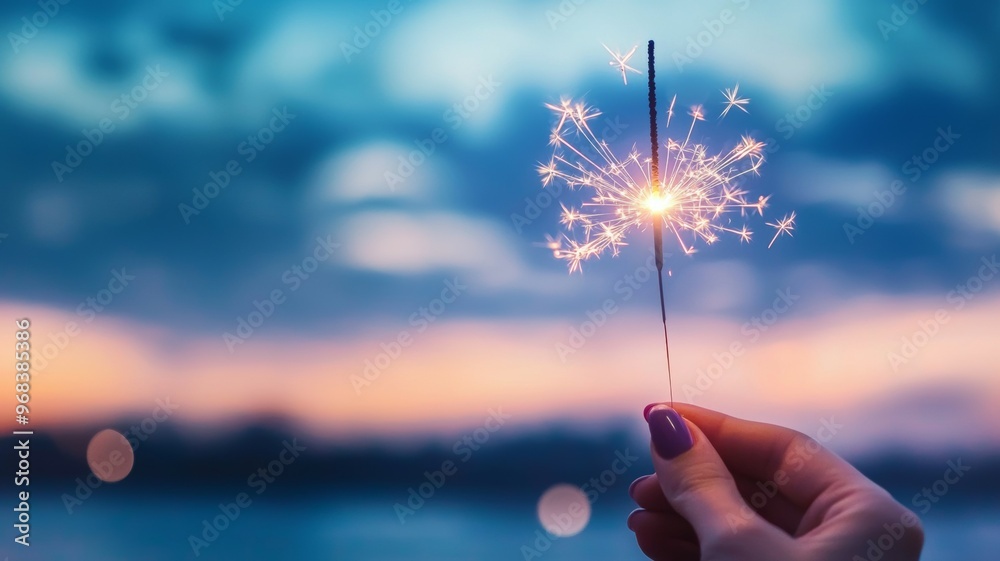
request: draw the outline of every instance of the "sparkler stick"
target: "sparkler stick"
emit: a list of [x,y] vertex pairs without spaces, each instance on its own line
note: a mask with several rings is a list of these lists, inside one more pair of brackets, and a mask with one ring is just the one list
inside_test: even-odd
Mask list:
[[[549,137],[553,152],[549,161],[538,166],[543,188],[558,180],[573,190],[587,190],[589,195],[579,208],[562,205],[561,223],[566,231],[546,244],[556,258],[567,260],[571,273],[582,270],[583,262],[608,250],[615,256],[626,245],[628,232],[652,226],[670,398],[673,405],[669,341],[665,309],[663,237],[664,229],[688,256],[696,252],[695,242],[716,243],[723,234],[734,234],[741,242],[749,242],[753,233],[746,225],[735,223],[753,214],[762,214],[769,197],[760,196],[754,201],[747,201],[748,191],[741,186],[747,176],[758,175],[764,160],[765,143],[744,135],[730,148],[719,151],[693,138],[696,124],[706,119],[703,106],[693,106],[688,113],[692,120],[679,137],[669,133],[676,100],[674,95],[668,108],[665,128],[668,132],[663,162],[659,157],[654,58],[654,41],[648,42],[648,97],[651,153],[647,160],[634,148],[625,156],[619,156],[604,139],[595,134],[590,122],[602,114],[596,107],[564,98],[557,104],[545,104],[558,117]],[[742,97],[737,84],[722,91],[725,100],[720,119],[734,109],[747,114],[748,98]],[[794,212],[766,225],[776,229],[768,248],[783,234],[792,235],[796,218]],[[636,48],[623,55],[604,46],[614,58],[611,65],[621,72],[625,84],[627,72],[639,72],[626,64]]]
[[[661,198],[661,186],[659,176],[659,170],[656,95],[655,84],[655,71],[654,40],[648,40],[648,95],[650,130],[651,158],[651,179],[654,197]],[[672,386],[672,377],[670,363],[669,340],[666,320],[663,278],[663,255],[662,220],[654,218],[653,223],[654,245],[654,256],[657,273],[661,314],[663,329],[670,402],[673,407]]]

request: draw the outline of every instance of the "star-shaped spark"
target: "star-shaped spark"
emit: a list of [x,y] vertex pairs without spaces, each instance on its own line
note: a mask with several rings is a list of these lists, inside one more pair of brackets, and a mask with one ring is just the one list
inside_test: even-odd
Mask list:
[[753,232],[751,231],[744,225],[737,233],[739,237],[741,245],[744,242],[750,243]]
[[637,49],[637,46],[633,46],[631,50],[629,50],[627,54],[623,55],[621,53],[613,51],[606,45],[602,45],[614,59],[608,64],[619,70],[625,84],[627,85],[627,72],[630,71],[640,75],[642,72],[626,64],[631,57],[632,57]]
[[765,223],[769,226],[776,228],[776,232],[768,246],[769,249],[778,237],[783,234],[787,234],[791,236],[794,229],[796,216],[794,211],[786,215],[780,220],[775,223]]
[[726,99],[724,103],[726,106],[720,117],[725,117],[732,108],[737,108],[748,114],[748,111],[745,106],[750,102],[750,98],[740,98],[738,90],[740,84],[736,84],[733,88],[726,88],[723,92]]

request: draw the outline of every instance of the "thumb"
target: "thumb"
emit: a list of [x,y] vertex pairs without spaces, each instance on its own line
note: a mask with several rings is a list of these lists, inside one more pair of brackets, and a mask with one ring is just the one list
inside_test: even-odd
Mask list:
[[652,457],[657,477],[665,497],[673,508],[691,523],[703,546],[763,522],[741,497],[732,475],[710,442],[697,426],[684,420],[677,411],[664,405],[657,405],[650,410],[647,417],[651,438]]

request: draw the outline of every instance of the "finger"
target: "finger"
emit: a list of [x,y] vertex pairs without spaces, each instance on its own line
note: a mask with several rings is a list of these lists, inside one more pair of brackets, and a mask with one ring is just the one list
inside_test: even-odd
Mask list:
[[628,526],[636,535],[636,539],[640,548],[647,557],[656,560],[685,561],[698,561],[700,557],[699,547],[692,531],[690,537],[679,537],[664,529],[675,529],[678,519],[686,523],[676,512],[671,515],[663,513],[638,510],[629,515]]
[[[785,497],[776,493],[776,487],[765,485],[739,474],[734,474],[734,479],[738,490],[746,503],[762,517],[785,531],[793,536],[803,517],[803,511]],[[650,511],[665,512],[675,512],[665,497],[655,476],[646,475],[637,479],[629,489],[629,494],[639,507]]]
[[669,504],[664,495],[656,478],[655,474],[641,476],[634,481],[629,488],[629,495],[638,506],[643,509],[657,511],[671,511],[674,509]]
[[778,488],[769,486],[761,487],[761,482],[738,474],[733,474],[737,487],[744,500],[764,519],[785,531],[789,536],[795,536],[804,515],[805,510],[796,505],[789,499],[778,492]]
[[697,535],[690,523],[679,514],[671,508],[669,511],[650,511],[643,509],[635,509],[629,516],[627,520],[627,526],[635,532],[634,517],[642,517],[648,514],[654,514],[658,515],[656,519],[658,522],[657,531],[665,536],[682,540],[687,540],[697,544]]
[[708,440],[694,424],[686,423],[676,411],[666,406],[656,406],[649,412],[648,421],[651,437],[652,458],[658,482],[664,495],[672,507],[692,524],[702,544],[709,543],[733,531],[730,525],[735,521],[742,526],[756,525],[762,522],[743,500],[738,491],[732,475]]
[[824,491],[839,486],[868,485],[867,479],[850,464],[809,437],[797,431],[774,425],[743,420],[704,408],[686,404],[676,404],[677,410],[701,429],[725,463],[733,471],[765,484],[772,482],[777,485],[781,494],[789,498],[794,505],[804,510]]

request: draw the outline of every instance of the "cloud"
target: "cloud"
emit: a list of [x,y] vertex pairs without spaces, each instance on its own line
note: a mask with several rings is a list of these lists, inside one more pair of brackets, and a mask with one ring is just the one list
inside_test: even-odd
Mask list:
[[260,40],[244,57],[241,79],[251,81],[260,86],[270,84],[292,89],[301,89],[310,86],[330,68],[344,62],[339,44],[347,38],[344,9],[333,5],[327,5],[321,10],[290,5],[276,15],[266,18],[271,23],[265,30]]
[[715,313],[720,312],[729,312],[740,309],[753,302],[758,290],[758,281],[756,270],[744,262],[735,260],[721,260],[693,265],[671,281],[676,285],[667,290],[690,296],[688,301],[696,310]]
[[[527,88],[557,92],[575,88],[594,76],[604,77],[609,85],[615,78],[601,43],[626,49],[651,37],[659,38],[661,67],[667,75],[702,70],[740,79],[743,83],[795,101],[813,85],[823,84],[839,90],[864,83],[879,67],[875,52],[851,33],[835,2],[816,2],[775,6],[734,1],[712,6],[685,6],[683,10],[672,10],[660,2],[624,2],[612,4],[560,4],[510,3],[486,7],[450,0],[402,13],[386,41],[382,72],[386,84],[400,102],[453,102],[466,95],[479,75],[493,74],[507,85],[501,95]],[[725,9],[731,11],[732,23],[713,29]],[[634,65],[644,67],[641,49]]]
[[[68,126],[95,128],[102,119],[111,119],[116,131],[134,127],[150,116],[168,114],[173,116],[182,115],[185,119],[172,121],[188,125],[213,116],[213,106],[204,84],[200,79],[198,61],[177,52],[164,49],[142,38],[156,33],[150,24],[136,20],[119,25],[131,27],[109,39],[106,27],[95,28],[76,23],[63,25],[60,21],[40,31],[38,37],[15,56],[9,57],[7,69],[0,78],[0,91],[17,105],[48,118],[58,117],[68,122]],[[129,55],[127,69],[112,75],[95,72],[89,59],[97,54],[95,44],[114,42],[108,47]],[[147,79],[151,74],[156,82]]]
[[371,211],[350,215],[340,226],[339,239],[344,240],[343,255],[345,265],[359,269],[404,276],[413,275],[462,273],[477,284],[496,287],[520,282],[527,272],[525,264],[514,247],[514,242],[506,229],[490,220],[440,211],[431,212]]
[[[370,324],[335,339],[325,335],[294,338],[260,333],[231,355],[217,334],[178,341],[160,327],[103,315],[91,324],[69,312],[17,302],[0,302],[0,315],[32,318],[36,354],[51,357],[33,380],[33,398],[51,409],[39,426],[112,421],[129,412],[147,415],[156,398],[167,396],[180,405],[176,422],[203,430],[207,423],[225,423],[260,412],[285,415],[327,437],[356,438],[366,434],[400,436],[430,430],[446,433],[480,416],[487,408],[501,406],[523,426],[563,417],[586,422],[622,415],[635,416],[648,401],[665,395],[658,310],[613,314],[562,361],[556,346],[570,343],[574,325],[560,319],[442,318],[421,332],[407,322]],[[995,326],[1000,297],[983,293],[959,310],[947,308],[948,320],[924,340],[913,336],[945,303],[941,297],[895,298],[874,293],[840,302],[835,309],[781,316],[755,339],[740,328],[747,319],[678,314],[670,319],[675,398],[742,416],[779,422],[810,432],[828,415],[846,424],[834,444],[839,450],[873,450],[879,446],[968,447],[1000,446],[1000,380],[995,375]],[[962,410],[962,431],[917,431],[926,424],[926,397],[947,387],[962,398],[958,404],[941,403],[947,411]],[[413,341],[393,359],[376,357],[405,330]],[[897,369],[889,363],[889,352],[900,352],[904,339],[922,341]],[[370,384],[357,393],[351,380],[364,372],[368,360],[379,362]],[[59,335],[71,319],[81,326],[73,337]],[[737,341],[742,345],[739,356],[725,356]],[[62,351],[54,350],[59,337],[69,340]],[[295,368],[288,370],[288,356],[295,356]],[[287,373],[278,384],[273,373]]]
[[[94,125],[105,113],[115,94],[112,89],[95,83],[88,76],[78,54],[86,47],[86,34],[78,29],[59,29],[52,28],[17,55],[8,59],[8,65],[1,82],[5,94],[19,105],[41,113],[46,112],[80,123]],[[68,91],[72,91],[74,95],[64,95]]]
[[[911,78],[935,87],[973,94],[983,81],[984,64],[966,39],[917,18],[891,37],[890,48],[871,40],[878,37],[875,21],[834,1],[777,4],[732,0],[717,3],[687,4],[640,0],[614,3],[572,2],[472,4],[458,0],[444,0],[428,4],[403,3],[404,9],[381,25],[366,9],[328,4],[321,10],[292,5],[266,14],[242,7],[242,15],[267,21],[251,37],[222,34],[234,47],[218,56],[234,57],[235,71],[219,77],[213,58],[194,56],[159,38],[167,34],[158,20],[126,17],[55,21],[12,58],[0,88],[20,105],[87,125],[105,116],[109,102],[134,85],[146,63],[162,64],[172,74],[140,113],[182,115],[186,126],[195,126],[236,117],[252,126],[259,114],[280,101],[365,116],[377,122],[389,107],[372,101],[385,100],[409,111],[415,106],[442,110],[468,98],[483,77],[492,76],[503,85],[470,116],[461,134],[489,132],[509,116],[503,109],[509,99],[526,91],[542,96],[580,93],[595,78],[610,86],[618,80],[600,43],[622,50],[651,38],[658,39],[661,72],[669,79],[695,74],[716,76],[727,83],[736,80],[785,104],[798,104],[811,87],[823,85],[840,93],[885,82],[890,75],[897,84]],[[95,77],[90,60],[96,46],[130,54],[129,61],[138,61],[129,76]],[[343,52],[355,40],[355,27],[377,31],[353,58]],[[194,19],[211,27],[219,25],[209,10]],[[730,11],[731,23],[720,23],[724,10]],[[634,61],[643,68],[641,48]],[[642,89],[640,80],[628,88]],[[74,96],[59,95],[72,89]]]
[[827,204],[845,207],[852,209],[873,202],[875,192],[888,190],[892,182],[898,179],[886,165],[875,162],[862,162],[858,163],[819,156],[807,153],[794,153],[784,158],[774,172],[787,186],[786,195],[803,204]]
[[[405,177],[398,172],[416,148],[389,141],[375,141],[337,152],[323,159],[314,172],[311,182],[312,199],[309,203],[351,204],[374,200],[428,201],[432,200],[441,202],[445,199],[443,191],[449,183],[447,171],[440,159],[434,160],[421,155],[423,163],[418,166],[406,163],[406,170],[412,169],[411,174]],[[392,176],[400,176],[398,181]]]
[[956,229],[963,234],[962,238],[968,241],[968,234],[978,234],[982,242],[995,246],[995,236],[1000,234],[1000,176],[984,172],[968,171],[955,171],[942,176],[939,180],[935,199],[932,203],[936,209],[943,208],[948,218]]

